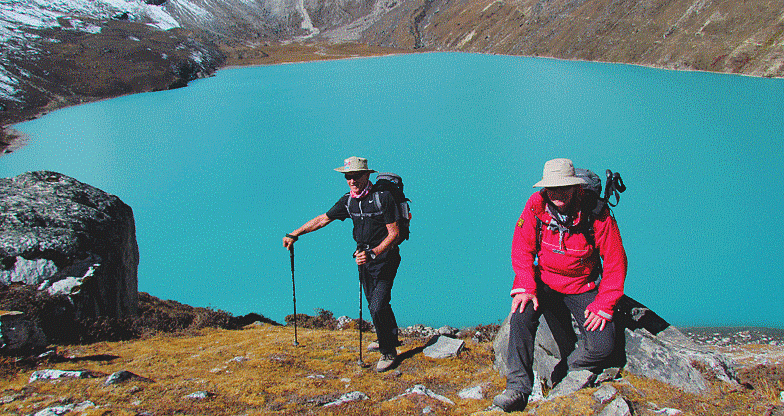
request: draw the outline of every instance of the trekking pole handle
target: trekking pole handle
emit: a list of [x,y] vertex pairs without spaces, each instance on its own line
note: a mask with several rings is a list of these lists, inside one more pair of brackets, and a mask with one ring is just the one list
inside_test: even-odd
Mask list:
[[291,238],[295,243],[298,239],[298,237],[294,235],[286,233],[288,234],[284,235],[288,238]]
[[618,192],[623,193],[626,189],[626,188],[620,175],[620,173],[616,172],[615,172],[613,177],[613,181],[615,182]]
[[605,173],[606,175],[606,183],[604,191],[604,199],[608,201],[613,192],[613,173],[611,170],[607,169]]

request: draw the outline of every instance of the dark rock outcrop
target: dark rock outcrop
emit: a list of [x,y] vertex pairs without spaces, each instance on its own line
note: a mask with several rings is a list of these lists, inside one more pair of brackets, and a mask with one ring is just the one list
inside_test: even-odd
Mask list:
[[30,351],[37,352],[42,350],[48,345],[46,336],[36,323],[26,317],[24,313],[16,311],[0,311],[0,352],[4,354],[14,354],[25,353]]
[[31,285],[54,296],[66,296],[75,308],[76,318],[124,318],[136,315],[138,309],[137,270],[139,258],[132,210],[117,197],[58,173],[43,171],[23,174],[13,178],[0,179],[0,262],[0,285]]
[[[689,393],[698,394],[706,392],[709,388],[709,379],[716,379],[731,383],[738,382],[732,361],[723,355],[697,345],[677,329],[638,302],[624,296],[619,302],[615,316],[616,330],[616,346],[614,355],[607,360],[605,367],[622,367],[628,372],[667,383]],[[534,354],[534,371],[539,382],[549,387],[556,385],[567,375],[568,369],[567,359],[568,355],[582,348],[575,333],[554,335],[543,316],[538,329]],[[509,332],[509,317],[501,325],[493,342],[496,369],[503,375],[507,374],[506,360]]]

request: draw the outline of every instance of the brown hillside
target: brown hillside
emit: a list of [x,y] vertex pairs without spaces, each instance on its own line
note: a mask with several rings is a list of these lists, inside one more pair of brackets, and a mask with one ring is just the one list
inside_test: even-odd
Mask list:
[[709,0],[553,0],[549,1],[531,0],[506,1],[496,0],[466,1],[434,0],[430,1],[406,1],[363,34],[363,42],[384,46],[548,57],[634,64],[670,68],[735,73],[769,77],[784,77],[784,5],[779,1]]
[[[142,340],[58,347],[57,354],[39,358],[28,366],[17,363],[0,382],[0,408],[3,414],[30,414],[55,406],[83,404],[88,401],[95,405],[81,413],[92,415],[144,415],[191,414],[206,415],[329,414],[342,415],[438,414],[457,415],[484,414],[493,396],[503,388],[503,379],[490,367],[493,359],[490,342],[465,339],[467,348],[458,358],[430,359],[421,354],[425,339],[406,336],[400,350],[404,358],[395,370],[381,374],[357,365],[357,332],[353,330],[299,329],[299,346],[293,346],[293,328],[253,323],[241,330],[203,329],[189,335],[158,335]],[[664,414],[661,409],[678,409],[685,415],[775,415],[784,411],[778,396],[784,385],[784,367],[780,365],[749,366],[740,371],[745,384],[733,388],[718,382],[707,396],[688,395],[661,383],[625,374],[622,380],[610,383],[629,401],[635,415]],[[575,394],[543,403],[530,404],[526,414],[549,415],[586,415],[597,407],[590,395],[597,389],[584,389]],[[28,382],[34,371],[43,369],[88,370],[93,378]],[[113,385],[104,385],[108,375],[123,369],[141,377]],[[333,406],[323,406],[354,390],[364,393],[368,399]],[[399,397],[417,384],[451,400],[452,404],[431,397],[413,394]],[[463,389],[483,385],[485,399],[461,399],[457,394]],[[378,353],[365,352],[364,359],[371,364],[378,358]],[[373,335],[366,333],[365,344],[373,339]],[[200,391],[203,398],[187,397]]]

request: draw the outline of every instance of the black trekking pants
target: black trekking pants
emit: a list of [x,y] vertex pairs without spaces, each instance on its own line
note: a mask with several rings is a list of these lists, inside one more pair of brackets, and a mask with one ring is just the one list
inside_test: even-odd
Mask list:
[[[603,361],[613,353],[615,332],[613,322],[607,322],[603,330],[587,331],[583,325],[586,319],[583,313],[589,304],[593,302],[598,292],[597,289],[581,294],[563,294],[555,291],[545,285],[540,284],[537,290],[538,310],[534,310],[532,302],[528,302],[522,313],[516,312],[511,315],[507,363],[508,371],[506,388],[530,395],[533,387],[533,367],[535,339],[540,317],[544,314],[547,323],[556,338],[571,340],[571,343],[559,345],[562,358],[568,356],[568,369],[586,369],[594,371],[599,369]],[[584,341],[583,348],[573,351],[576,338],[572,327],[570,314],[575,318]]]
[[380,352],[384,354],[396,354],[396,348],[399,344],[398,337],[398,327],[395,316],[390,304],[391,298],[391,292],[395,276],[401,260],[399,249],[395,248],[390,249],[374,260],[358,266],[361,281],[368,304],[369,309],[378,339]]

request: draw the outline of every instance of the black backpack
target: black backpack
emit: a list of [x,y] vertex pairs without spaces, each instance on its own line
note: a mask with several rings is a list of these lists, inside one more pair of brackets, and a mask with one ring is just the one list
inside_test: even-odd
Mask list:
[[[606,207],[615,207],[619,202],[620,194],[627,190],[619,173],[606,170],[606,186],[602,197],[602,182],[598,175],[587,169],[575,168],[575,176],[583,179],[588,183],[581,186],[586,191],[587,201],[584,201],[583,209],[588,209],[594,219],[599,216]],[[612,197],[615,197],[615,203],[610,202]]]
[[[595,247],[594,220],[600,216],[605,209],[610,210],[609,214],[612,215],[611,207],[615,207],[619,202],[620,194],[627,190],[619,173],[606,170],[607,182],[602,196],[602,183],[600,177],[593,172],[587,169],[575,168],[575,176],[584,179],[587,183],[581,186],[585,191],[580,210],[587,216],[587,221],[581,221],[581,226],[571,231],[584,234],[587,241],[591,246]],[[538,252],[540,242],[538,239],[541,234],[541,230],[544,225],[541,220],[537,216],[537,250]],[[601,263],[595,273],[601,274]],[[610,202],[613,197],[615,198],[615,203]]]
[[[398,241],[399,244],[408,239],[410,232],[410,221],[411,217],[409,203],[410,199],[407,198],[404,193],[404,185],[401,177],[393,173],[378,173],[376,182],[373,184],[372,192],[387,191],[392,195],[400,214],[400,218],[398,224],[400,235]],[[381,210],[379,198],[375,197],[373,199],[377,209]]]

